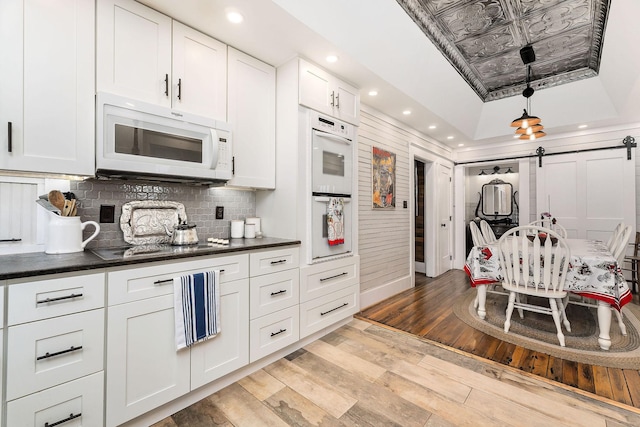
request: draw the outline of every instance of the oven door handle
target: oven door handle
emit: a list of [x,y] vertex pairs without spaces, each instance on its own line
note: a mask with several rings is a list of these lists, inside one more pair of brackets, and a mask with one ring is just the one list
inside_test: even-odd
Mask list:
[[337,135],[330,134],[325,132],[314,130],[313,131],[313,135],[333,140],[340,143],[347,145],[351,145],[351,140],[345,138]]
[[[330,201],[330,197],[314,197],[314,201],[319,202],[323,202],[327,203]],[[349,198],[342,197],[344,203],[350,203],[351,199]]]

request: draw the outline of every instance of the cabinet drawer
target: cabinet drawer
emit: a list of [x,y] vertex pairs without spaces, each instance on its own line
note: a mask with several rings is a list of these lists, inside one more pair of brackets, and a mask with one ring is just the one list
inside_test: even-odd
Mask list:
[[8,326],[32,321],[41,320],[58,316],[104,307],[104,286],[105,276],[103,272],[95,274],[63,277],[37,281],[10,284],[8,288]]
[[317,264],[300,269],[301,278],[300,289],[300,301],[303,302],[343,289],[359,282],[359,257],[355,256],[324,263]]
[[251,277],[282,271],[298,267],[299,263],[299,247],[289,247],[285,249],[273,250],[263,252],[251,253],[250,256],[250,273]]
[[8,328],[7,381],[6,399],[10,400],[99,371],[103,369],[104,331],[104,308],[86,312],[14,326]]
[[193,261],[174,263],[155,263],[149,266],[108,272],[108,302],[109,306],[173,293],[173,278],[179,276],[217,269],[221,271],[220,280],[223,283],[248,277],[248,254],[201,259]]
[[251,279],[250,297],[250,310],[251,320],[297,304],[299,303],[299,273],[298,268],[277,273],[257,277]]
[[7,426],[37,427],[58,425],[65,426],[103,426],[103,373],[99,372],[92,375],[45,390],[7,403]]
[[332,324],[348,317],[356,313],[359,308],[359,287],[357,284],[349,287],[326,296],[309,301],[300,305],[300,337],[303,338]]
[[250,324],[250,362],[253,362],[278,350],[298,341],[299,337],[299,314],[298,305],[285,309],[251,321]]

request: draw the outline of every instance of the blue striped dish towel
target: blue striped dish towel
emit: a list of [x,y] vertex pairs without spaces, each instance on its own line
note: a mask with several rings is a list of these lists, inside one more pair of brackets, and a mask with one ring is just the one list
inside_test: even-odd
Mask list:
[[205,272],[182,276],[174,278],[174,298],[175,332],[176,345],[178,350],[215,336],[221,331],[220,324],[220,309],[219,270]]

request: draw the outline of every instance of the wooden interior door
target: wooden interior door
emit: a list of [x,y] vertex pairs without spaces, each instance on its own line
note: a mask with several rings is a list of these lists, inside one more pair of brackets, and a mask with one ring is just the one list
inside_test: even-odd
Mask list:
[[617,224],[621,221],[635,228],[636,223],[635,212],[635,160],[627,160],[626,150],[599,150],[595,151],[544,157],[542,161],[542,167],[536,167],[536,191],[537,219],[544,212],[548,212],[566,228],[570,238],[588,238],[606,241]]

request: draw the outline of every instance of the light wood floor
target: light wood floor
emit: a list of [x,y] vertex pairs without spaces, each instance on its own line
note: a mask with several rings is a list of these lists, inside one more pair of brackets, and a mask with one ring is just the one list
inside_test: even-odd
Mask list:
[[200,426],[489,426],[636,426],[640,425],[640,411],[581,392],[512,368],[433,343],[410,334],[354,318],[351,323],[158,423],[153,427]]

